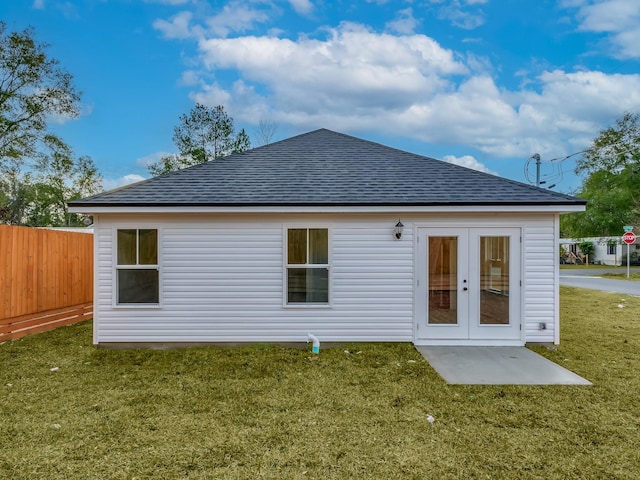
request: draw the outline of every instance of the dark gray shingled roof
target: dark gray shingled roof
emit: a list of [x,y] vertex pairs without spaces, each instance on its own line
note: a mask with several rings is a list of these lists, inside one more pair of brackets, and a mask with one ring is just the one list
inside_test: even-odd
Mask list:
[[281,141],[106,192],[69,203],[77,207],[100,206],[126,207],[135,206],[380,206],[507,205],[584,205],[583,200],[400,150],[325,129],[320,129]]

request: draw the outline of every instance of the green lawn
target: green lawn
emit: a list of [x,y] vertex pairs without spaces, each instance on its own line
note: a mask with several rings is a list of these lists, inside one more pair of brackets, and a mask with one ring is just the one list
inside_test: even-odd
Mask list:
[[262,345],[232,349],[211,347],[166,351],[103,350],[92,347],[90,322],[0,345],[0,479],[258,479],[335,479],[356,478],[379,479],[640,479],[640,298],[562,288],[562,343],[555,351],[537,347],[538,352],[592,381],[594,386],[451,386],[444,383],[410,344],[353,344],[324,349],[315,357],[307,350]]
[[[589,270],[593,269],[597,270],[604,269],[610,269],[624,271],[626,272],[626,266],[618,266],[594,264],[585,265],[567,264],[560,264],[559,267],[562,270]],[[631,268],[637,270],[638,267],[632,266]]]
[[634,281],[640,281],[640,272],[636,271],[631,271],[628,278],[626,272],[626,268],[624,272],[616,273],[611,273],[601,274],[602,277],[614,279]]

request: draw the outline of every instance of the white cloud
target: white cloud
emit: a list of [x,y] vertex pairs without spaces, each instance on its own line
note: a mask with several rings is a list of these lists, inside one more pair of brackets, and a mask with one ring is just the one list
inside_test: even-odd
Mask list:
[[303,15],[309,15],[313,9],[313,3],[309,0],[289,0],[289,2],[296,12]]
[[465,155],[461,157],[457,157],[452,155],[447,155],[443,157],[443,161],[457,165],[476,170],[495,175],[499,175],[495,172],[490,170],[482,163],[477,161],[474,157],[469,155]]
[[169,21],[161,19],[158,19],[153,22],[153,27],[160,31],[164,36],[165,38],[172,39],[182,39],[194,36],[194,33],[191,29],[190,24],[192,17],[192,13],[187,11],[183,11],[172,17]]
[[[204,85],[201,91],[193,93],[189,96],[193,101],[208,106],[213,107],[217,105],[230,105],[233,101],[231,93],[219,87],[219,85],[215,83],[211,85]],[[247,103],[247,99],[243,97],[243,103]]]
[[208,34],[220,37],[225,37],[232,33],[244,32],[252,30],[258,24],[269,21],[269,11],[252,8],[251,4],[236,0],[227,4],[215,15],[205,17],[202,24],[195,22],[193,13],[189,11],[182,11],[167,20],[157,18],[153,23],[153,27],[160,31],[165,38],[172,39],[201,38]]
[[582,20],[581,29],[599,32],[608,32],[617,31],[627,28],[632,24],[637,23],[635,19],[640,15],[638,7],[637,1],[633,0],[605,0],[603,1],[597,1],[591,4],[584,5],[580,8],[579,17]]
[[524,92],[519,96],[520,116],[524,122],[522,128],[533,123],[541,138],[547,141],[557,141],[559,135],[569,136],[569,143],[574,151],[581,149],[592,140],[603,126],[603,122],[611,123],[625,111],[640,104],[640,75],[608,74],[596,71],[588,71],[568,73],[560,70],[545,72],[539,78],[542,85],[540,93]]
[[492,70],[486,59],[467,57],[468,65],[462,64],[462,58],[424,35],[396,36],[372,32],[362,26],[344,24],[330,31],[325,40],[302,38],[295,41],[270,37],[245,37],[203,40],[200,44],[203,66],[214,71],[227,69],[236,70],[242,79],[229,87],[214,83],[193,94],[192,98],[210,105],[224,104],[238,121],[252,122],[266,113],[275,123],[296,125],[298,129],[325,127],[346,131],[377,131],[439,144],[461,142],[496,157],[527,157],[533,153],[560,155],[584,148],[602,126],[602,118],[613,120],[624,110],[640,104],[640,75],[608,75],[601,72],[577,72],[551,71],[535,77],[521,90],[511,91],[498,87],[492,77],[482,71]]
[[253,29],[256,23],[263,23],[269,20],[268,14],[264,11],[254,9],[242,2],[234,1],[223,7],[222,11],[218,14],[207,19],[206,22],[210,32],[218,36],[225,37],[230,33],[235,32],[244,32]]
[[92,103],[88,104],[80,104],[79,109],[78,116],[74,116],[66,115],[55,113],[47,115],[47,121],[59,125],[63,125],[67,123],[77,119],[79,117],[86,117],[90,116],[93,112],[95,105]]
[[297,41],[268,37],[241,37],[229,39],[212,39],[200,41],[203,65],[210,70],[238,69],[247,81],[265,85],[274,94],[270,100],[279,104],[283,109],[299,110],[312,115],[321,111],[333,111],[339,114],[375,104],[380,109],[404,109],[410,107],[417,98],[426,98],[447,87],[446,75],[466,73],[466,67],[455,59],[452,52],[441,47],[433,40],[423,35],[399,36],[374,33],[359,25],[345,23],[336,29],[331,29],[326,40],[302,38]]
[[200,84],[201,80],[199,72],[192,70],[186,70],[182,75],[179,84],[186,86],[195,86]]
[[145,3],[153,3],[169,5],[177,6],[178,5],[184,5],[188,3],[193,3],[194,0],[144,0]]
[[418,20],[414,18],[412,9],[410,8],[399,11],[395,19],[386,23],[385,26],[387,30],[406,35],[414,33],[419,24]]
[[580,30],[585,31],[611,34],[608,39],[614,47],[616,56],[623,58],[640,58],[640,11],[637,0],[597,0],[592,3],[579,5],[578,19],[581,21]]
[[563,8],[573,8],[582,6],[588,3],[591,0],[559,0],[558,5]]
[[103,178],[102,184],[105,190],[111,190],[123,186],[145,180],[145,178],[137,174],[127,174],[122,177],[113,179]]
[[[585,148],[599,131],[623,112],[640,104],[640,75],[608,74],[596,71],[549,70],[536,75],[529,72],[519,88],[509,89],[496,84],[496,69],[487,58],[468,53],[462,55],[445,48],[427,35],[379,33],[359,24],[343,23],[334,28],[326,28],[324,37],[279,38],[275,35],[253,36],[246,35],[227,38],[200,36],[198,42],[200,65],[191,65],[182,82],[193,86],[192,99],[211,106],[222,104],[238,122],[256,124],[261,117],[282,125],[292,125],[298,131],[322,127],[348,132],[372,131],[437,144],[462,143],[494,157],[528,158],[534,152],[548,158],[568,154]],[[229,70],[237,79],[231,84],[225,83],[223,74]],[[205,79],[207,74],[216,76],[212,82]],[[543,65],[532,65],[539,72]],[[480,5],[482,0],[466,3]]]
[[167,156],[172,155],[172,153],[166,152],[155,152],[148,155],[139,158],[134,161],[134,164],[139,167],[146,168],[151,164],[155,163],[163,157]]
[[[467,30],[471,30],[477,28],[485,23],[485,17],[482,11],[478,10],[473,12],[469,11],[462,6],[458,0],[453,0],[449,2],[445,2],[443,6],[439,8],[438,15],[440,19],[448,20],[454,26]],[[472,0],[465,2],[469,5],[481,4],[486,2],[480,1],[475,1]]]
[[45,8],[45,0],[34,0],[32,6],[32,8],[41,10]]

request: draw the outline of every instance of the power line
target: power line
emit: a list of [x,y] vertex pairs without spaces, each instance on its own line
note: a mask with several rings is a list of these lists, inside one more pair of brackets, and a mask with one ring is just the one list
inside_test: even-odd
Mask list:
[[[595,148],[591,148],[572,153],[568,155],[557,157],[547,160],[542,160],[539,154],[535,154],[528,158],[524,167],[524,176],[527,182],[533,185],[539,186],[549,181],[553,181],[557,179],[557,184],[563,179],[565,171],[563,166],[563,162],[575,156],[590,152],[600,152],[622,145],[628,145],[628,141],[620,141],[613,143],[600,146]],[[542,162],[554,165],[554,171],[557,164],[557,173],[547,174],[540,174],[539,169]],[[621,151],[615,152],[616,155],[624,155],[638,150],[638,147],[631,146]],[[536,177],[535,181],[531,178],[530,171],[530,167],[532,160],[536,160]],[[541,178],[547,179],[543,182]]]
[[577,152],[573,153],[563,157],[557,157],[546,161],[550,162],[559,161],[561,162],[570,158],[574,156],[588,152],[591,149],[586,149],[588,150],[584,150]]
[[[555,164],[558,169],[557,173],[540,175],[540,171],[542,160],[539,154],[534,154],[526,160],[524,167],[524,176],[527,182],[538,187],[548,181],[553,181],[559,178],[558,182],[562,181],[565,171],[562,163],[571,158],[589,152],[596,154],[601,154],[603,150],[611,149],[621,145],[625,145],[629,147],[619,152],[611,152],[618,156],[640,151],[640,146],[628,145],[631,143],[627,138],[614,143],[593,147],[572,153],[564,156],[560,156],[544,161],[553,164],[555,173]],[[536,177],[535,181],[531,178],[530,171],[530,167],[532,160],[536,160]],[[640,104],[625,111],[624,113],[632,114],[634,110],[640,110]],[[545,181],[540,179],[545,177]],[[555,185],[547,188],[554,187]]]

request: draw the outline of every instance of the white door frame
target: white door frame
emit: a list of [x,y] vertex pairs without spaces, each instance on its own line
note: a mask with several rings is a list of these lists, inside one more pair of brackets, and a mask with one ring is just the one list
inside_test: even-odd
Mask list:
[[[415,245],[415,273],[416,271],[414,302],[414,343],[420,345],[475,345],[492,346],[496,345],[513,346],[524,345],[524,334],[522,316],[522,257],[521,228],[516,226],[490,226],[474,225],[465,227],[439,226],[416,226]],[[481,325],[479,308],[481,291],[479,286],[480,272],[479,262],[472,261],[479,256],[480,236],[510,236],[509,309],[509,325]],[[457,325],[436,325],[428,323],[428,271],[428,238],[435,236],[454,236],[458,238],[458,251],[457,306],[460,320]]]

